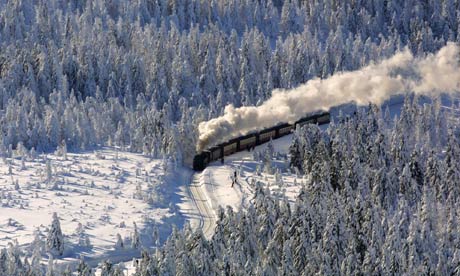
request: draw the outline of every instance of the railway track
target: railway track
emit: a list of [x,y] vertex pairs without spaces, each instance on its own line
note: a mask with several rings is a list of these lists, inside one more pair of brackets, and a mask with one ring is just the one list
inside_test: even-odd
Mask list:
[[215,217],[214,212],[211,207],[208,201],[209,200],[205,195],[203,190],[205,185],[200,182],[201,173],[196,173],[192,176],[192,180],[190,185],[188,188],[190,196],[200,214],[199,226],[202,230],[204,236],[208,239],[212,236],[215,224]]

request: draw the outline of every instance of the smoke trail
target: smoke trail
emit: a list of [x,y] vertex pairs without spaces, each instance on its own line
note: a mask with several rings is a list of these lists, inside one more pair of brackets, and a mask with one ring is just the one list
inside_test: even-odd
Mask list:
[[353,101],[360,105],[371,103],[379,105],[394,95],[409,92],[431,96],[441,93],[460,92],[460,47],[453,43],[449,43],[435,54],[430,54],[423,58],[414,58],[408,49],[376,64],[372,64],[356,71],[338,73],[325,80],[317,79],[310,80],[305,84],[291,90],[274,90],[271,98],[258,107],[250,106],[235,108],[231,105],[226,106],[223,116],[199,124],[199,140],[197,146],[198,151],[252,131],[270,127],[282,122],[292,123],[301,118],[310,112],[322,110],[326,111],[335,106]]

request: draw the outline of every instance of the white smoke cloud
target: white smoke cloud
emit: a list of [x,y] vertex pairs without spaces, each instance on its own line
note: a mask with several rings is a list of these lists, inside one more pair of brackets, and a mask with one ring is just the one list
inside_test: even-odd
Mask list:
[[303,117],[308,113],[322,110],[326,111],[335,106],[354,101],[359,105],[371,103],[379,105],[394,95],[408,92],[412,92],[423,95],[432,96],[442,93],[460,92],[460,47],[453,43],[449,43],[435,54],[430,54],[423,58],[415,58],[408,49],[376,64],[371,64],[357,71],[345,72],[336,74],[327,79],[314,79],[296,88],[289,90],[273,90],[272,97],[259,106],[248,106],[235,108],[231,105],[226,106],[223,116],[199,124],[199,140],[197,146],[198,151],[255,130],[260,130],[284,122],[292,123]]

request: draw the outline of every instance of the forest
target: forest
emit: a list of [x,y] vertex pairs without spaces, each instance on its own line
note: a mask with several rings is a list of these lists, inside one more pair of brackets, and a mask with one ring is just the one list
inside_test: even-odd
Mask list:
[[[339,72],[358,69],[391,56],[407,47],[417,58],[435,52],[450,42],[460,43],[460,0],[266,0],[93,0],[0,0],[0,156],[11,156],[13,150],[22,149],[39,152],[49,152],[61,148],[76,151],[101,146],[115,146],[155,158],[162,158],[180,167],[196,153],[199,123],[220,116],[229,103],[236,107],[261,105],[276,88],[294,88],[314,78],[324,79]],[[410,275],[460,275],[460,259],[458,213],[460,154],[458,121],[442,107],[441,99],[423,99],[411,94],[406,97],[400,116],[394,120],[377,105],[362,108],[353,116],[344,116],[324,130],[312,125],[295,131],[289,155],[290,167],[307,178],[294,204],[258,185],[251,205],[243,211],[222,207],[213,239],[207,241],[201,233],[190,228],[175,229],[163,246],[144,252],[137,266],[136,275],[353,275],[357,274]],[[58,270],[51,260],[48,268],[24,258],[25,252],[13,245],[0,250],[0,275],[93,275],[93,271],[83,260],[76,269]],[[116,265],[106,262],[102,265],[102,275],[123,275]],[[47,246],[59,250],[59,242]]]
[[204,0],[64,1],[1,0],[0,5],[0,73],[2,152],[16,148],[18,143],[41,152],[51,150],[64,143],[70,149],[87,148],[96,145],[118,145],[153,156],[170,158],[179,163],[195,153],[197,123],[220,115],[227,104],[238,106],[259,104],[269,97],[273,88],[292,88],[315,77],[324,78],[342,70],[353,70],[391,55],[407,46],[417,55],[436,51],[448,42],[460,40],[460,4],[458,0],[404,1],[393,0],[355,1],[312,0],[306,1]]
[[400,117],[394,121],[377,107],[373,106],[360,110],[354,117],[346,117],[336,124],[331,124],[325,132],[313,125],[296,130],[291,146],[290,165],[306,173],[307,177],[294,204],[290,204],[285,197],[273,195],[270,190],[257,184],[250,206],[243,210],[221,209],[215,232],[211,240],[207,241],[200,232],[194,232],[187,228],[173,233],[163,247],[152,254],[144,253],[135,275],[456,275],[460,272],[459,223],[458,219],[459,207],[460,155],[458,122],[449,123],[449,113],[440,108],[439,102],[420,106],[420,99],[407,97]]

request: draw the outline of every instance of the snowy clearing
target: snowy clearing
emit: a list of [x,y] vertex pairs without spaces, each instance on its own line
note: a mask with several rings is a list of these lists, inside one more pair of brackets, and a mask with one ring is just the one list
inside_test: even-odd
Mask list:
[[[153,228],[158,228],[163,238],[167,235],[172,224],[183,225],[183,220],[172,203],[179,199],[177,186],[183,184],[180,177],[165,175],[164,161],[151,159],[142,155],[126,152],[121,152],[114,148],[102,148],[98,150],[60,155],[53,154],[7,158],[3,159],[4,165],[0,166],[0,193],[2,211],[0,215],[0,246],[5,247],[8,243],[17,241],[21,246],[26,246],[32,242],[36,233],[44,238],[47,234],[53,212],[57,212],[66,241],[63,257],[72,259],[81,256],[113,256],[118,233],[123,239],[127,248],[134,231],[134,222],[139,230],[141,243],[144,247],[149,247],[156,243],[153,233]],[[78,224],[82,223],[83,234],[77,232]],[[82,245],[80,240],[83,235],[88,239]],[[163,187],[165,182],[169,187]],[[127,255],[133,255],[132,251]]]

